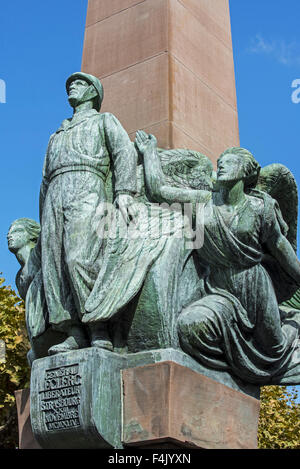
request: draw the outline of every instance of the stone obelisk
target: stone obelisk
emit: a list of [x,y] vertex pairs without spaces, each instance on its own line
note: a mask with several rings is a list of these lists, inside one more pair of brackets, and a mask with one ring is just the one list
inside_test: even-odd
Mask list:
[[204,153],[215,162],[217,158],[227,147],[239,145],[238,121],[229,6],[228,0],[89,0],[88,6],[82,66],[82,71],[95,75],[101,79],[105,90],[105,95],[102,110],[111,112],[117,116],[133,140],[137,129],[142,129],[157,136],[160,148],[190,148]]

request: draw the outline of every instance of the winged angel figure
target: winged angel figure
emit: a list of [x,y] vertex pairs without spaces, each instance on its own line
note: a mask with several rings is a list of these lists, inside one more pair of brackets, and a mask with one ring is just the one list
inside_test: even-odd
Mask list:
[[262,169],[249,151],[241,148],[229,148],[218,158],[216,181],[213,181],[212,171],[206,172],[206,183],[211,178],[210,186],[214,185],[213,191],[203,187],[203,179],[197,183],[197,164],[186,177],[192,180],[189,188],[180,188],[170,180],[170,172],[166,177],[155,138],[139,131],[135,142],[143,159],[145,183],[150,199],[157,202],[178,203],[192,202],[204,204],[204,244],[197,252],[198,263],[206,268],[203,287],[200,297],[182,309],[177,321],[178,332],[182,349],[208,367],[229,372],[247,382],[260,385],[271,384],[296,384],[300,382],[300,354],[299,347],[300,313],[295,307],[300,283],[300,265],[296,253],[297,211],[298,197],[296,183],[290,171],[282,165],[274,164]]

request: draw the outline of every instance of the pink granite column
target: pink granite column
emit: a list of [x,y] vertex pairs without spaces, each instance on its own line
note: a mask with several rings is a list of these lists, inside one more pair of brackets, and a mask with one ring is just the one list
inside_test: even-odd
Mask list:
[[19,449],[41,449],[34,437],[32,431],[30,417],[30,389],[25,389],[23,390],[19,390],[15,392],[15,396],[17,409],[18,419],[19,443]]
[[190,148],[204,153],[214,161],[225,148],[239,145],[239,138],[229,5],[227,0],[89,0],[86,27],[82,65],[82,71],[98,76],[103,82],[105,93],[102,111],[109,111],[117,116],[133,139],[136,131],[141,128],[156,135],[162,148]]
[[137,367],[122,371],[123,393],[123,444],[139,448],[177,448],[228,449],[257,449],[257,434],[260,404],[258,400],[230,388],[186,367],[173,362],[162,362],[156,364]]

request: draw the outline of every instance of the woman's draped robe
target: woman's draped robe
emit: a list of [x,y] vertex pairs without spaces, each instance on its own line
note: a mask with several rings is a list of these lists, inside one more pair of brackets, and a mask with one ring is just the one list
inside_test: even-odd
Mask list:
[[300,372],[300,356],[299,345],[300,314],[295,312],[294,319],[283,322],[283,315],[280,311],[272,281],[266,269],[261,264],[263,256],[263,245],[272,234],[275,228],[279,229],[284,223],[276,207],[276,201],[261,193],[258,197],[246,196],[246,201],[231,222],[225,221],[219,208],[210,202],[207,207],[204,240],[204,246],[199,252],[200,261],[210,266],[210,273],[205,282],[205,296],[184,309],[179,318],[179,333],[184,350],[201,362],[211,368],[230,371],[245,381],[257,384],[299,384]]

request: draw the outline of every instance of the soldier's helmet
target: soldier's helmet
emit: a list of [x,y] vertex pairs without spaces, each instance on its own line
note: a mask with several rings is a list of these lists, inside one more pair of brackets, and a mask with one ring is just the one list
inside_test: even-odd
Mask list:
[[97,96],[94,101],[94,108],[98,111],[100,111],[101,106],[104,92],[103,91],[103,87],[99,79],[96,77],[92,75],[81,72],[78,72],[74,73],[67,79],[66,84],[66,89],[68,94],[70,85],[74,80],[78,79],[82,79],[84,80],[91,85],[93,85],[97,92]]

